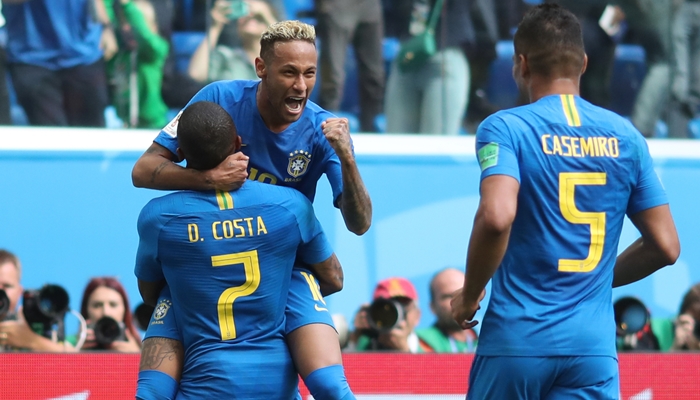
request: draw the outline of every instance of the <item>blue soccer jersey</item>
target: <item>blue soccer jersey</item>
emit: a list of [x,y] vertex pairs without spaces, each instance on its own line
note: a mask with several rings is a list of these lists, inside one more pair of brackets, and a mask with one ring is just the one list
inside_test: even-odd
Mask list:
[[[332,188],[334,205],[342,190],[342,175],[339,159],[322,132],[321,125],[325,120],[334,116],[309,100],[300,118],[281,133],[274,133],[267,128],[257,108],[256,95],[260,81],[235,80],[237,81],[219,81],[209,84],[194,96],[188,104],[200,101],[210,101],[219,104],[231,115],[243,144],[241,151],[249,157],[249,179],[293,188],[299,191],[313,202],[318,181],[325,172]],[[178,116],[161,131],[155,141],[175,154],[178,146],[176,137]]]
[[[145,281],[167,280],[174,304],[171,310],[180,328],[185,352],[185,363],[178,398],[229,398],[290,399],[296,396],[298,380],[283,337],[285,321],[284,312],[295,258],[307,263],[317,263],[330,258],[332,251],[315,216],[310,202],[297,191],[249,181],[235,192],[176,192],[153,200],[142,210],[138,224],[140,240],[135,271],[138,278]],[[159,305],[152,320],[156,322],[169,311],[168,305]]]
[[483,179],[492,175],[509,175],[520,182],[517,210],[505,256],[492,281],[492,293],[483,321],[477,354],[488,356],[616,356],[612,292],[613,271],[624,217],[668,202],[667,197],[653,168],[646,141],[626,119],[571,95],[555,95],[545,97],[532,104],[499,112],[486,119],[478,128],[476,144]]

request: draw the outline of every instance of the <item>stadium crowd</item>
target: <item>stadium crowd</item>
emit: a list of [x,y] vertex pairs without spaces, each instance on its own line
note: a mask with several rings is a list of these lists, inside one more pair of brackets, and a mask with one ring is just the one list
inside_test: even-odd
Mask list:
[[[525,103],[511,82],[510,61],[514,28],[526,10],[543,0],[366,0],[354,2],[335,0],[64,0],[1,0],[0,21],[0,124],[59,126],[162,128],[206,83],[224,79],[257,79],[253,63],[259,48],[259,37],[266,27],[279,20],[299,19],[317,26],[319,55],[318,86],[310,98],[326,109],[349,119],[352,132],[422,133],[451,135],[473,133],[478,123],[496,110]],[[582,22],[589,63],[582,80],[581,97],[628,117],[646,137],[700,137],[698,107],[700,100],[700,3],[694,0],[628,0],[608,1],[546,0],[570,8]],[[437,48],[424,54],[421,42],[432,41]]]

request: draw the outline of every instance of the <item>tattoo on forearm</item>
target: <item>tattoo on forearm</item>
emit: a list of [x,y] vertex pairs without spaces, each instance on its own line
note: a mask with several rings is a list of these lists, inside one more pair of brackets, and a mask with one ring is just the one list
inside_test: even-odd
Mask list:
[[180,359],[183,351],[181,343],[178,341],[171,339],[156,337],[158,338],[149,338],[144,341],[141,353],[140,366],[140,370],[154,369],[158,369],[164,361],[176,361]]
[[167,165],[171,163],[170,161],[163,161],[153,172],[151,178],[151,183],[155,183],[155,181],[157,177],[160,173]]

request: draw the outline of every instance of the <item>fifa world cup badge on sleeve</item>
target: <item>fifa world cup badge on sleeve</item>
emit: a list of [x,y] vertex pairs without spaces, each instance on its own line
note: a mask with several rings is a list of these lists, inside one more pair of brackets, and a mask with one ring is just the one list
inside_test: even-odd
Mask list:
[[492,142],[482,147],[478,152],[478,158],[480,166],[482,171],[490,167],[496,166],[498,164],[499,146],[497,143]]
[[177,136],[177,131],[179,120],[183,112],[182,109],[163,129],[163,131],[167,133],[170,136],[174,138]]
[[159,324],[163,324],[162,320],[167,314],[172,305],[171,301],[167,299],[164,299],[159,302],[154,311],[153,318],[151,325]]

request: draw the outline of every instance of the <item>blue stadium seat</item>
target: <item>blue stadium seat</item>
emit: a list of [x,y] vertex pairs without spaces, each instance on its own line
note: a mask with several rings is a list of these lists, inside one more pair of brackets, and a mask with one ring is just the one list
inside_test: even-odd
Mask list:
[[187,71],[191,56],[206,35],[204,32],[192,31],[184,31],[180,32],[173,32],[172,37],[172,41],[173,51],[176,57],[176,69],[180,72],[186,73]]
[[385,64],[386,77],[388,78],[393,60],[395,59],[399,51],[400,47],[400,42],[397,38],[389,37],[384,38],[382,43],[383,47],[383,57]]
[[385,114],[381,113],[383,114],[379,114],[375,117],[374,124],[375,130],[379,133],[385,133],[386,131],[386,125],[387,123]]
[[631,115],[637,95],[646,74],[645,51],[641,46],[636,45],[620,44],[616,48],[614,65],[610,88],[611,98],[610,108],[619,114],[624,115]]
[[514,107],[517,103],[519,93],[516,85],[512,77],[512,57],[514,53],[513,45],[512,41],[504,41],[497,42],[496,48],[497,56],[490,66],[488,82],[486,90],[488,100],[495,105],[503,109]]
[[314,0],[284,0],[284,5],[287,15],[287,19],[295,19],[307,23],[311,25],[316,25]]
[[657,138],[667,138],[668,136],[668,127],[666,123],[662,120],[657,120],[657,124],[656,122],[654,137]]
[[9,73],[7,73],[5,78],[7,83],[8,92],[10,105],[10,116],[12,124],[18,126],[24,126],[29,125],[28,119],[24,110],[22,106],[18,104],[16,93],[14,90],[11,79]]
[[105,109],[104,116],[105,116],[106,128],[111,129],[117,129],[124,128],[124,124],[123,120],[121,120],[117,114],[115,107],[110,105]]
[[690,121],[688,125],[688,130],[690,138],[699,139],[700,139],[700,118],[695,118]]

